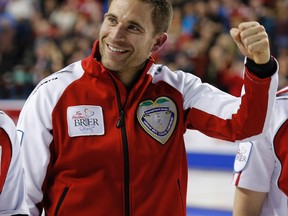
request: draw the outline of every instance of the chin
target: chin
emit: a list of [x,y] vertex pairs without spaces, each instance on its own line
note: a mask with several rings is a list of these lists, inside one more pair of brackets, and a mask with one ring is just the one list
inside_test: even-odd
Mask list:
[[103,66],[107,69],[111,71],[118,71],[119,69],[120,68],[114,65],[115,64],[110,64],[106,62],[107,63],[103,62],[102,61]]

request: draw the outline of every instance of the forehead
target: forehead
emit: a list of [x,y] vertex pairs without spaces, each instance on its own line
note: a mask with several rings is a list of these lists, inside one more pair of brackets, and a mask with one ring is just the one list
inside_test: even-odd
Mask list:
[[152,25],[152,13],[153,9],[152,6],[139,0],[113,0],[109,8],[108,13],[110,13],[114,15],[120,20],[124,22],[124,21],[131,22],[131,21],[136,22],[142,25],[143,26]]

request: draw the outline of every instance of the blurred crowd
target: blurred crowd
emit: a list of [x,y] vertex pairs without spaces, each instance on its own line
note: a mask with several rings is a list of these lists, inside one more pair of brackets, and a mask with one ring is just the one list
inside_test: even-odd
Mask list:
[[[279,88],[288,84],[288,0],[171,0],[174,7],[174,16],[170,30],[168,40],[161,50],[153,55],[157,62],[165,64],[175,70],[179,69],[196,75],[201,78],[203,82],[208,82],[219,88],[236,96],[240,95],[242,83],[243,57],[239,52],[231,38],[229,32],[230,28],[236,26],[241,22],[255,20],[264,26],[270,37],[271,54],[278,59],[280,66],[280,79]],[[103,15],[107,10],[107,0],[0,0],[0,99],[26,99],[34,87],[41,79],[71,63],[89,55],[93,43],[98,37],[98,33],[103,19]]]

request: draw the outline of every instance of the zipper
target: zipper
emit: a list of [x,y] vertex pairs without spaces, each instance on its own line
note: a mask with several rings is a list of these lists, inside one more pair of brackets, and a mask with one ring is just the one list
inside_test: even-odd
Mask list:
[[56,207],[55,212],[55,216],[57,216],[61,206],[66,196],[69,189],[69,187],[65,187],[61,195]]
[[181,186],[180,179],[177,179],[177,183],[180,197],[182,206],[183,212],[185,212],[185,204],[184,204],[181,190]]
[[130,177],[129,158],[128,142],[125,124],[125,112],[124,108],[126,104],[127,98],[126,99],[123,106],[121,103],[120,92],[118,87],[115,81],[111,75],[109,74],[112,80],[115,87],[116,92],[118,109],[119,113],[119,118],[116,124],[117,128],[121,129],[122,139],[123,150],[124,160],[124,199],[125,197],[124,203],[125,207],[124,212],[125,210],[125,216],[130,216]]
[[[117,128],[121,128],[124,124],[125,112],[122,108],[121,106],[119,110],[119,115],[120,115],[116,125]],[[119,106],[118,107],[119,109]]]

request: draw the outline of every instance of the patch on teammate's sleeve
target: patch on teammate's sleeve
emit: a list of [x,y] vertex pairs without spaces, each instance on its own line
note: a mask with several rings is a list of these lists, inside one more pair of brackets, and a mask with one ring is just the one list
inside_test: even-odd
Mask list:
[[244,143],[239,143],[237,152],[234,163],[234,171],[237,172],[241,172],[245,167],[248,161],[252,147],[252,142],[242,142]]

